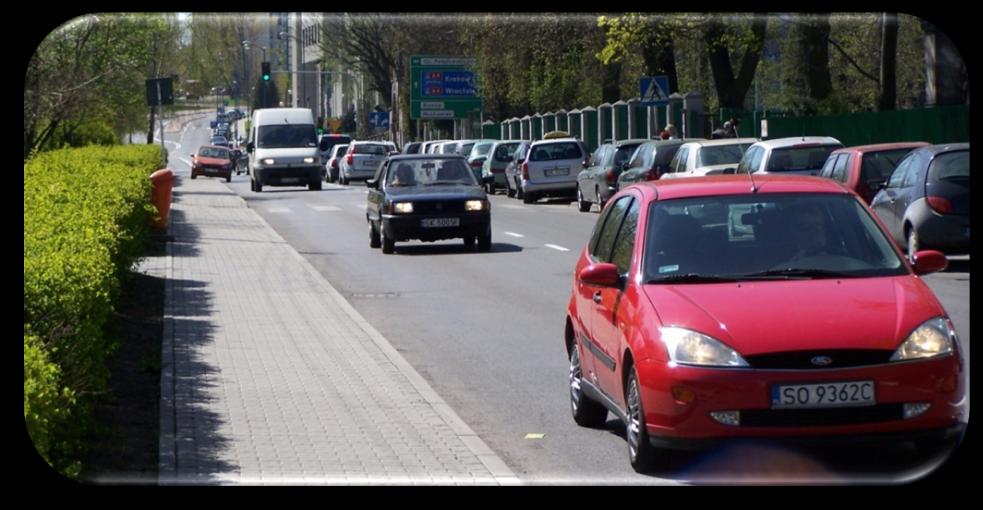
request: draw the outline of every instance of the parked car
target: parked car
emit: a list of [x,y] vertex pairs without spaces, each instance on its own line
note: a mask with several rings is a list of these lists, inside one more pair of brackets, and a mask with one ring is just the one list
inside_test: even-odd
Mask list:
[[966,363],[954,328],[938,299],[919,276],[945,268],[945,255],[935,251],[920,251],[911,267],[863,202],[834,182],[809,177],[768,175],[754,178],[757,192],[752,191],[746,174],[647,182],[618,192],[603,211],[575,267],[564,338],[569,364],[569,399],[574,420],[581,426],[602,427],[609,412],[625,423],[630,465],[643,472],[660,458],[662,448],[699,448],[730,439],[748,438],[823,441],[871,439],[911,441],[924,448],[954,447],[962,436],[968,416]]
[[844,147],[837,139],[830,137],[803,136],[799,137],[782,138],[757,142],[747,149],[738,165],[737,173],[780,173],[790,175],[818,175],[829,155],[832,151]]
[[412,142],[405,144],[403,150],[402,154],[419,154],[423,142]]
[[690,140],[676,139],[668,140],[652,140],[640,145],[633,154],[628,163],[628,167],[619,175],[617,187],[620,191],[634,183],[658,179],[663,175],[668,172],[670,163],[681,145]]
[[400,153],[399,149],[395,142],[391,141],[385,141],[381,142],[383,143],[389,148],[388,153],[390,155],[396,155]]
[[887,180],[899,163],[911,150],[930,145],[925,142],[898,142],[845,148],[835,150],[830,154],[819,175],[840,182],[846,187],[858,193],[869,204],[876,193],[886,185]]
[[386,144],[379,142],[356,141],[349,144],[344,156],[339,164],[339,183],[346,185],[353,179],[369,179],[373,177],[380,165],[389,156],[389,148]]
[[577,198],[580,212],[585,212],[589,211],[593,203],[597,203],[602,210],[605,203],[617,190],[617,180],[632,155],[638,147],[648,141],[644,139],[631,139],[600,145],[591,156],[591,165],[581,171],[577,179]]
[[335,133],[321,135],[318,146],[322,165],[326,165],[332,154],[332,148],[336,145],[347,145],[351,143],[353,139],[349,136]]
[[521,165],[526,160],[532,141],[520,141],[513,153],[512,160],[507,164],[505,172],[506,176],[507,196],[522,199],[521,176]]
[[735,173],[737,166],[746,150],[759,140],[752,138],[725,138],[719,139],[688,142],[680,146],[669,166],[668,172],[661,178],[675,178],[714,175],[729,173]]
[[[520,145],[521,141],[492,141],[490,145],[480,168],[481,176],[481,181],[485,186],[487,194],[494,194],[497,188],[505,188],[510,191],[509,196],[513,196],[506,180],[506,168],[512,160],[516,148]],[[473,158],[476,150],[480,150],[478,144],[471,154]]]
[[219,146],[229,148],[230,144],[228,140],[225,136],[218,135],[211,137],[211,145],[215,146]]
[[338,182],[340,173],[340,160],[344,157],[347,152],[348,144],[336,144],[331,148],[331,152],[326,167],[326,181],[331,183]]
[[435,150],[439,145],[450,140],[432,140],[423,143],[421,147],[420,154],[433,154]]
[[456,154],[460,155],[468,159],[473,148],[475,144],[481,140],[459,140],[454,149]]
[[900,162],[888,181],[886,188],[877,193],[871,203],[871,207],[887,228],[898,245],[906,248],[909,259],[916,257],[919,251],[929,247],[955,254],[968,252],[970,245],[970,145],[966,143],[928,146],[914,150]]
[[199,175],[220,177],[224,177],[227,182],[231,182],[231,177],[233,170],[233,164],[231,152],[227,147],[212,145],[207,145],[199,147],[195,154],[191,154],[192,161],[191,174],[191,179],[196,179]]
[[477,242],[479,251],[489,251],[491,247],[490,203],[484,191],[468,167],[464,158],[458,155],[438,156],[437,155],[393,156],[381,166],[373,179],[366,182],[369,188],[366,216],[369,227],[370,248],[382,248],[383,253],[393,253],[396,242],[418,239],[426,242],[463,237],[465,246],[471,247]]
[[491,148],[497,140],[489,139],[481,139],[479,140],[474,140],[467,149],[469,152],[462,152],[462,156],[466,158],[468,166],[475,174],[476,178],[485,188],[487,193],[494,195],[493,186],[489,192],[489,187],[482,177],[482,170],[484,163],[487,159]]
[[560,138],[547,140],[534,141],[530,147],[528,156],[521,166],[519,183],[522,190],[523,203],[532,203],[544,196],[575,196],[577,187],[577,177],[587,162],[587,155],[579,141],[573,138]]

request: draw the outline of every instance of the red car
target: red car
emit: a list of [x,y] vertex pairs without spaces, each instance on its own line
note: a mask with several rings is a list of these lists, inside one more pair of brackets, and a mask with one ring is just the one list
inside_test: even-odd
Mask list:
[[626,423],[630,462],[638,472],[650,467],[659,447],[701,448],[729,438],[761,438],[795,440],[909,440],[924,448],[937,449],[960,441],[966,424],[966,374],[956,333],[942,305],[919,276],[945,268],[947,259],[937,251],[921,251],[912,267],[871,212],[854,194],[826,178],[790,176],[759,176],[736,175],[645,182],[631,186],[611,197],[576,265],[565,330],[572,414],[578,425],[601,427],[609,411]]
[[911,150],[930,145],[925,142],[900,142],[860,146],[838,149],[829,155],[819,175],[840,182],[846,187],[858,193],[869,205],[874,196],[885,184],[899,163]]
[[229,148],[220,146],[207,145],[199,147],[197,154],[191,154],[192,160],[191,178],[196,179],[198,175],[225,177],[226,181],[230,182],[234,164],[232,160],[232,154]]

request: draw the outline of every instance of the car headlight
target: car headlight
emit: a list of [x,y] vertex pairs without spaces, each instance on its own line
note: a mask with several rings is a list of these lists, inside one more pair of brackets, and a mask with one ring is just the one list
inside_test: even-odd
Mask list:
[[413,213],[413,204],[410,202],[404,202],[402,203],[397,203],[393,204],[395,213]]
[[661,338],[667,347],[670,358],[675,363],[705,366],[732,367],[748,367],[748,363],[735,351],[714,338],[686,329],[671,327],[660,328]]
[[275,160],[271,158],[265,158],[267,159],[263,159],[262,162],[265,165],[271,165],[275,164]]
[[315,158],[311,157],[307,157],[303,160],[305,164],[310,164],[315,162]]
[[938,317],[927,321],[913,331],[895,352],[889,361],[903,361],[930,358],[951,354],[954,348],[954,343],[957,337],[954,329],[950,321],[942,317]]
[[469,200],[465,202],[465,210],[469,212],[474,211],[481,211],[485,209],[485,202],[481,200]]

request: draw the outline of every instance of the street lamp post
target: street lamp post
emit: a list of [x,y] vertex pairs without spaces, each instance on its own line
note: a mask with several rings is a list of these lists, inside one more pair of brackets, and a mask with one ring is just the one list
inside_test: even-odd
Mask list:
[[[246,66],[246,74],[247,78],[246,80],[250,85],[250,93],[249,104],[250,112],[254,101],[254,93],[255,88],[251,82],[248,78],[249,74],[249,66]],[[248,51],[252,49],[253,42],[247,40],[243,40],[242,45],[244,49]],[[258,46],[258,48],[262,50],[263,54],[263,62],[267,62],[267,47],[263,46]]]
[[[291,92],[292,90],[291,106],[296,107],[301,105],[295,104],[300,97],[305,95],[306,83],[297,81],[301,78],[298,72],[300,66],[303,65],[304,58],[303,54],[304,46],[298,37],[285,31],[278,31],[277,38],[282,40],[285,37],[294,41],[295,45],[295,50],[300,57],[294,62],[291,80]],[[293,90],[299,84],[304,86],[299,92]],[[304,107],[309,107],[309,105],[304,105]]]

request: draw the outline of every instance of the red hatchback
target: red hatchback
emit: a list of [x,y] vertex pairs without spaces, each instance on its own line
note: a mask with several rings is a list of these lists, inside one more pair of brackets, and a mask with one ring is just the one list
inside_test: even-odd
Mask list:
[[843,148],[835,150],[828,157],[819,175],[840,182],[846,187],[858,193],[869,205],[874,196],[885,184],[902,159],[912,150],[930,145],[925,142],[899,142]]
[[920,251],[912,268],[858,197],[829,180],[812,177],[780,176],[746,176],[713,177],[649,182],[632,186],[611,197],[577,263],[564,336],[570,363],[570,397],[574,420],[582,426],[602,426],[609,411],[626,423],[630,463],[638,471],[648,468],[658,447],[699,448],[725,438],[761,438],[801,440],[910,440],[933,449],[960,440],[966,419],[966,375],[956,333],[941,304],[919,276],[945,268],[947,259],[937,251]]
[[191,178],[196,179],[198,175],[223,177],[230,183],[234,164],[232,160],[232,153],[229,148],[220,146],[207,145],[199,147],[197,154],[191,154],[192,160]]

